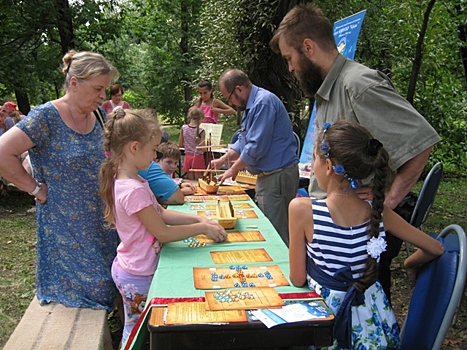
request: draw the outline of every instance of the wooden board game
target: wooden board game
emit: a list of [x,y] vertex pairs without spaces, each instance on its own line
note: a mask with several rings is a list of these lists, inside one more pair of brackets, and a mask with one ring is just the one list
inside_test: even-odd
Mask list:
[[193,194],[196,196],[203,196],[211,194],[244,194],[246,189],[241,186],[223,186],[221,185],[216,188],[210,187],[206,189],[204,189],[198,186],[195,193]]
[[[237,219],[255,218],[259,218],[254,210],[235,210],[235,215]],[[204,217],[209,218],[213,220],[217,220],[218,218],[216,212],[217,211],[197,211],[197,215]]]
[[[193,204],[195,205],[191,205],[190,208],[192,210],[204,210],[215,211],[216,209],[216,204]],[[235,203],[237,204],[232,204],[234,209],[249,209],[254,207],[249,203]]]
[[197,203],[204,202],[216,202],[220,200],[221,201],[248,201],[251,199],[248,195],[244,194],[239,194],[241,195],[228,195],[224,196],[212,195],[207,196],[205,195],[198,196],[200,195],[195,195],[185,196],[184,199],[187,202]]
[[275,308],[281,307],[285,304],[274,288],[247,288],[245,289],[226,290],[213,292],[205,292],[206,300],[206,306],[207,310],[215,311],[220,310],[245,310],[252,309]]
[[228,186],[223,186],[221,185],[218,190],[217,193],[220,194],[240,194],[245,193],[245,188],[239,185],[235,186],[230,185]]
[[[240,231],[236,230],[234,231],[229,231],[226,239],[223,243],[244,242],[249,242],[266,241],[260,231]],[[201,234],[193,237],[197,242],[207,244],[220,244],[217,242],[203,234]]]
[[212,268],[196,267],[193,268],[194,282],[195,289],[203,289],[207,290],[216,289],[243,288],[257,288],[266,287],[270,288],[290,285],[278,265],[261,266],[241,265],[232,265],[228,267],[210,267]]
[[167,307],[166,324],[195,324],[218,323],[247,322],[247,318],[245,310],[227,310],[227,309],[216,311],[206,310],[206,302],[180,302],[178,303],[169,303]]
[[272,261],[272,259],[263,247],[259,249],[242,250],[222,251],[216,251],[210,252],[212,258],[215,264],[231,264],[249,262],[263,262]]
[[237,173],[236,181],[239,183],[244,183],[254,185],[256,185],[257,179],[257,175],[254,175],[250,173],[247,171],[241,171]]

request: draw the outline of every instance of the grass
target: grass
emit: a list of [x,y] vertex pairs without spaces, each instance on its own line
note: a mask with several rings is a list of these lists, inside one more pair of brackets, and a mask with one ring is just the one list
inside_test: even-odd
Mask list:
[[[34,293],[36,236],[35,231],[35,214],[31,209],[34,205],[32,198],[25,193],[13,190],[6,195],[0,194],[0,344],[0,349],[4,346],[33,297]],[[429,217],[423,228],[427,232],[440,232],[445,226],[455,223],[467,230],[467,177],[456,178],[446,176],[441,183],[439,191]],[[401,324],[406,313],[411,294],[411,290],[405,275],[402,265],[406,255],[404,250],[399,255],[393,262],[393,302],[397,318]],[[465,297],[456,327],[451,328],[445,341],[443,349],[467,349],[467,297]],[[110,319],[111,331],[116,345],[121,331],[119,323],[115,316]],[[235,131],[237,127],[233,122],[231,127],[225,129]],[[419,190],[422,183],[418,183],[415,189]],[[175,135],[178,127],[170,131]]]

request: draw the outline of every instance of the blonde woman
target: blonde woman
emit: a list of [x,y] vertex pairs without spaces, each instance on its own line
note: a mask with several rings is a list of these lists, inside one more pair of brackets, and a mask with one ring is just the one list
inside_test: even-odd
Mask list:
[[[117,233],[106,226],[102,213],[103,207],[99,193],[98,172],[104,158],[103,141],[103,130],[95,113],[105,96],[109,84],[118,78],[118,71],[101,55],[96,53],[70,51],[63,58],[62,71],[65,75],[64,96],[34,108],[29,114],[0,138],[0,175],[35,197],[37,212],[37,254],[36,295],[41,304],[57,302],[69,307],[77,307],[112,310],[116,293],[116,289],[111,277],[110,268],[118,241]],[[33,176],[22,167],[19,156],[28,150],[33,171]]]

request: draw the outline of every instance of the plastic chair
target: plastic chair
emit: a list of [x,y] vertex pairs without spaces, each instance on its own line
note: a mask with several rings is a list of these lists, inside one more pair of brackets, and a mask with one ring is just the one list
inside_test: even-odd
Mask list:
[[[420,228],[421,226],[427,219],[437,193],[443,173],[443,165],[441,162],[437,162],[432,168],[425,179],[420,190],[417,201],[410,220],[410,224],[415,227]],[[409,246],[407,242],[405,242],[407,254],[410,255],[410,251]]]
[[445,250],[444,254],[426,265],[420,272],[410,302],[408,312],[401,331],[401,349],[415,350],[420,349],[440,349],[444,339],[454,317],[464,289],[467,269],[467,239],[464,231],[459,225],[448,225],[436,238],[444,243],[444,237],[453,232],[457,237],[459,245],[459,252]]

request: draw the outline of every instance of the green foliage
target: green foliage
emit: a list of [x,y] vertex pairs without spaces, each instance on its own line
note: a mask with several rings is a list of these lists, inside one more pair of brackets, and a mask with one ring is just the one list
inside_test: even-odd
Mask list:
[[[465,13],[460,13],[454,7],[461,2],[454,1],[436,2],[431,13],[422,53],[422,64],[417,80],[413,105],[430,123],[437,131],[443,139],[434,149],[427,167],[431,166],[437,161],[442,161],[449,170],[464,173],[467,166],[467,136],[466,77],[461,68],[462,62],[459,53],[460,47],[467,45],[458,40],[458,26],[465,22]],[[348,1],[344,3],[331,3],[327,1],[319,1],[318,5],[335,21],[366,8],[367,12],[361,31],[355,59],[368,66],[381,70],[391,78],[398,91],[406,97],[415,54],[415,47],[428,1],[412,2],[393,1],[385,2],[384,6],[373,1]]]
[[195,71],[200,64],[194,43],[196,38],[199,34],[198,22],[201,5],[199,1],[184,0],[160,2],[135,1],[127,9],[129,15],[126,18],[124,27],[125,51],[120,57],[124,56],[129,64],[118,67],[122,75],[122,79],[129,83],[139,105],[138,107],[153,107],[163,114],[168,122],[175,123],[180,123],[184,120],[186,111],[191,101],[191,82],[194,78]]
[[[291,114],[295,131],[303,134],[308,122],[303,118],[302,95],[295,80],[278,57],[271,52],[268,45],[269,39],[286,11],[298,1],[274,0],[247,1],[243,0],[95,0],[91,1],[77,0],[65,2],[61,0],[3,0],[2,5],[2,35],[0,39],[0,96],[5,100],[14,100],[18,92],[28,97],[32,106],[61,96],[63,79],[60,69],[63,48],[67,43],[63,35],[73,42],[76,49],[98,51],[112,61],[121,73],[120,82],[125,90],[125,99],[135,108],[154,107],[163,116],[165,122],[181,125],[185,119],[186,111],[197,95],[195,85],[201,79],[208,79],[216,86],[218,77],[225,69],[236,67],[247,72],[255,84],[265,87],[280,95]],[[467,46],[460,38],[461,29],[466,29],[467,9],[463,0],[436,1],[431,13],[423,45],[421,65],[416,81],[413,104],[439,132],[444,140],[434,150],[431,161],[442,160],[447,166],[460,172],[466,169],[466,91],[467,79],[459,52]],[[365,9],[367,13],[360,36],[355,60],[388,74],[402,96],[407,96],[415,55],[415,48],[429,0],[415,1],[399,1],[349,0],[341,1],[314,1],[333,22]],[[72,22],[73,34],[60,31],[66,19],[62,14],[67,14]]]
[[[195,40],[194,44],[200,54],[200,58],[202,63],[195,73],[197,80],[206,79],[210,80],[215,88],[218,78],[225,69],[232,68],[246,69],[246,58],[238,45],[236,36],[238,24],[238,20],[243,14],[242,8],[239,5],[239,0],[213,0],[204,2],[203,14],[200,18],[200,34]],[[191,86],[195,87],[197,81],[193,81]],[[217,94],[218,99],[221,96]]]

